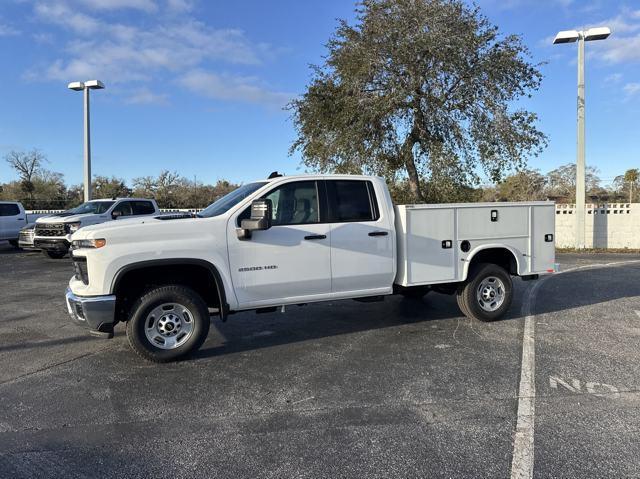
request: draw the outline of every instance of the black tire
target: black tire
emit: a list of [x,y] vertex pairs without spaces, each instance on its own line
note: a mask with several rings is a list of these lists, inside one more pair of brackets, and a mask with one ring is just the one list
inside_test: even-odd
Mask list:
[[43,254],[47,257],[53,259],[61,259],[67,254],[66,250],[65,252],[59,251],[43,251]]
[[420,286],[416,286],[412,287],[409,287],[401,290],[399,294],[406,298],[415,299],[421,299],[430,291],[430,287]]
[[[126,328],[127,337],[131,347],[140,357],[153,362],[162,363],[176,360],[198,350],[207,337],[210,326],[210,316],[206,303],[196,292],[187,287],[179,285],[168,285],[154,288],[142,295],[132,306]],[[190,315],[185,316],[193,322],[192,331],[184,343],[172,349],[164,349],[150,341],[145,331],[146,321],[160,321],[148,317],[151,312],[165,303],[174,303],[187,309]]]
[[9,244],[15,248],[19,249],[19,244],[17,240],[9,240]]
[[[494,321],[501,318],[508,310],[513,299],[513,287],[511,276],[500,266],[484,263],[474,267],[470,273],[470,279],[459,288],[456,296],[457,302],[462,313],[469,318],[484,321]],[[483,299],[481,287],[486,294]],[[502,296],[501,302],[497,299]]]

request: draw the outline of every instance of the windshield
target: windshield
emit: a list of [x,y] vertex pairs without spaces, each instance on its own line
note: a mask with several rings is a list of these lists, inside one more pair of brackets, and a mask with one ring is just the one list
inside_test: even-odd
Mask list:
[[77,207],[70,210],[69,209],[69,213],[78,214],[85,214],[89,213],[94,214],[101,214],[106,212],[114,203],[113,201],[95,201],[93,202],[88,202],[84,203]]
[[266,184],[266,182],[257,182],[244,185],[229,193],[211,204],[197,215],[199,217],[214,217],[223,214],[250,195]]

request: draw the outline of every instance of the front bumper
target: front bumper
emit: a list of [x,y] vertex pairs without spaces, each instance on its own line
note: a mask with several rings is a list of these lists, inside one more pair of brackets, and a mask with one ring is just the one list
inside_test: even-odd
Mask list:
[[40,249],[48,251],[67,252],[70,246],[70,242],[66,239],[45,239],[35,238],[33,246],[37,249]]
[[102,337],[112,338],[115,321],[115,313],[116,297],[113,295],[86,297],[77,296],[73,294],[70,288],[67,288],[66,297],[67,310],[72,320],[83,327],[88,329],[91,334]]

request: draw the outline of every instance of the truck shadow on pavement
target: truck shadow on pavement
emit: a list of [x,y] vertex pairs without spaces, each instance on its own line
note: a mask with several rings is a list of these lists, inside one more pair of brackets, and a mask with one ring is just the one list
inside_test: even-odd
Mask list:
[[[424,299],[412,299],[395,296],[378,303],[359,303],[352,300],[346,300],[300,307],[296,306],[288,307],[286,313],[257,314],[253,312],[233,314],[225,324],[216,319],[212,321],[210,338],[199,351],[192,355],[190,359],[200,359],[325,338],[419,324],[426,330],[427,324],[443,320],[438,327],[453,330],[459,328],[459,322],[473,322],[471,329],[484,327],[491,328],[503,321],[520,318],[521,290],[512,307],[502,320],[494,323],[480,323],[462,316],[456,304],[455,297],[430,292]],[[223,338],[222,344],[211,346],[211,338],[215,335]]]

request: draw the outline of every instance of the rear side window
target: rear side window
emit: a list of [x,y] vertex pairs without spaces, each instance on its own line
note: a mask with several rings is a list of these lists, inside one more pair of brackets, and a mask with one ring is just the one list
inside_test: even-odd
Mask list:
[[367,181],[343,180],[331,180],[326,183],[330,208],[329,221],[334,222],[375,221],[379,217],[374,193],[372,185]]
[[20,214],[20,211],[17,205],[13,204],[0,204],[0,216],[15,216]]
[[154,207],[152,203],[148,201],[133,201],[133,215],[144,215],[153,214],[155,211]]

